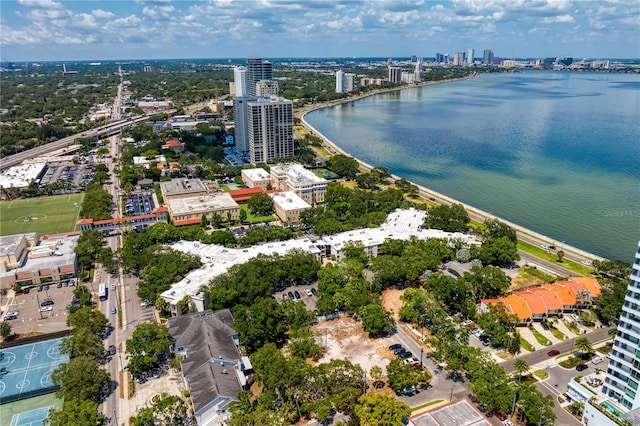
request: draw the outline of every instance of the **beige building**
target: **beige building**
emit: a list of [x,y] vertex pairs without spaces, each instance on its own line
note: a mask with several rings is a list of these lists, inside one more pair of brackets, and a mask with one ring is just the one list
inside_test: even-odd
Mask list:
[[175,226],[182,226],[187,225],[200,224],[203,214],[210,221],[216,213],[221,217],[223,221],[227,221],[230,214],[231,220],[238,220],[240,208],[238,204],[233,199],[229,193],[223,192],[215,192],[217,193],[194,196],[173,197],[165,198],[165,202],[169,210],[170,216]]
[[75,249],[76,248],[80,232],[43,236],[37,244],[36,233],[20,234],[0,237],[0,244],[2,252],[2,260],[0,268],[0,288],[5,289],[16,285],[25,286],[47,284],[75,277],[77,269]]
[[273,189],[284,191],[291,191],[308,203],[312,205],[324,202],[327,183],[326,179],[317,177],[314,173],[306,169],[301,164],[282,164],[271,167],[271,179]]
[[268,195],[274,200],[274,210],[279,219],[287,225],[297,225],[300,221],[300,213],[312,207],[309,204],[292,192],[275,192]]
[[208,191],[206,185],[199,179],[179,178],[181,179],[173,179],[170,181],[160,183],[161,192],[165,201],[165,202],[172,198],[178,198],[200,196],[206,195]]
[[271,175],[262,168],[255,168],[253,169],[243,169],[241,172],[241,177],[244,183],[250,188],[254,188],[258,187],[265,191],[270,188],[268,186],[273,186],[271,180]]

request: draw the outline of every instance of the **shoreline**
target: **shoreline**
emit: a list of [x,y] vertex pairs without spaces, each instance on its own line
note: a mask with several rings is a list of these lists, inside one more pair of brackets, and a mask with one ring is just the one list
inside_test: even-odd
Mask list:
[[[527,243],[523,235],[535,240],[538,244],[555,245],[561,250],[591,261],[597,260],[602,261],[607,259],[579,248],[549,237],[467,204],[433,190],[409,181],[419,189],[419,196],[424,199],[433,199],[440,204],[461,204],[474,220],[473,214],[481,222],[487,219],[497,219],[516,230],[519,239]],[[332,155],[341,154],[354,158],[358,163],[361,171],[366,172],[371,170],[375,167],[357,158],[341,148],[305,120],[305,115],[313,111],[358,100],[381,93],[387,93],[392,91],[403,90],[470,79],[477,77],[477,72],[472,75],[461,78],[445,80],[404,87],[385,89],[345,100],[323,104],[299,112],[300,124],[313,136],[317,136],[322,139],[325,146],[331,148],[328,152]],[[391,173],[391,177],[395,180],[401,179],[401,177]]]

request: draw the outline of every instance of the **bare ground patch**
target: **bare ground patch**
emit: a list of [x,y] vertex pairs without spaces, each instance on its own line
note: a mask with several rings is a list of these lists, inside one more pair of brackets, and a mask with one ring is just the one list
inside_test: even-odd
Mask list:
[[336,319],[315,324],[312,328],[317,335],[318,342],[325,350],[324,355],[319,359],[318,363],[328,362],[332,359],[347,359],[353,363],[358,364],[368,373],[372,366],[377,365],[386,373],[386,367],[393,356],[392,352],[388,350],[391,340],[390,338],[379,338],[375,339],[369,338],[358,321],[349,317],[341,317]]

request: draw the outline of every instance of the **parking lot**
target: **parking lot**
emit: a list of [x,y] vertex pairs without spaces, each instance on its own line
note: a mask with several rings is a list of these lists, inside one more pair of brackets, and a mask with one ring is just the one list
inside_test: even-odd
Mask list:
[[282,291],[275,292],[273,296],[279,304],[286,300],[302,301],[305,305],[306,309],[310,311],[315,311],[318,297],[315,293],[317,293],[316,287],[316,283],[309,285],[291,286]]
[[83,164],[79,165],[70,165],[59,167],[50,167],[41,179],[40,184],[41,187],[60,181],[69,183],[75,186],[80,186],[81,184],[90,182],[93,178],[95,167],[93,164]]
[[[43,285],[41,291],[37,291],[37,287],[30,289],[29,293],[16,296],[10,291],[0,298],[0,310],[3,311],[2,318],[9,312],[17,312],[17,318],[8,321],[11,325],[13,333],[18,334],[41,333],[49,333],[67,329],[66,321],[68,313],[67,308],[73,298],[74,286],[66,286],[62,283],[60,287],[55,284],[49,284],[47,289]],[[40,306],[44,302],[46,306]]]
[[154,210],[155,206],[153,199],[153,192],[133,192],[126,198],[124,207],[126,216],[134,216],[148,214]]

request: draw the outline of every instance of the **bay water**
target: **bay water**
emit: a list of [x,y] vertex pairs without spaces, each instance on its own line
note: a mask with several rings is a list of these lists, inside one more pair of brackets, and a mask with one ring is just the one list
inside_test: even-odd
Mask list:
[[552,238],[610,259],[632,260],[640,237],[640,75],[590,72],[526,71],[516,73],[482,74],[472,79],[406,89],[376,95],[307,113],[305,120],[338,146],[351,155],[376,167],[385,167],[394,174]]

